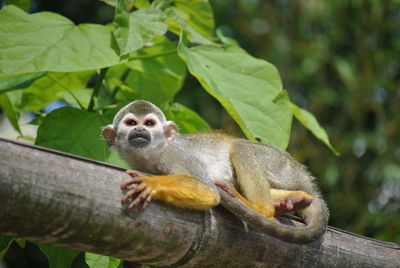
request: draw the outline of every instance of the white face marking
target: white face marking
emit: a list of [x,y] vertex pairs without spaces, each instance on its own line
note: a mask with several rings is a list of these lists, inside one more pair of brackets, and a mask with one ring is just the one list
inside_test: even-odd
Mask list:
[[162,125],[157,116],[153,113],[145,115],[144,117],[138,117],[133,114],[133,113],[127,113],[121,120],[118,126],[118,132],[122,132],[122,133],[126,134],[132,129],[138,127],[142,127],[149,131],[151,133],[155,133],[159,131],[162,131]]

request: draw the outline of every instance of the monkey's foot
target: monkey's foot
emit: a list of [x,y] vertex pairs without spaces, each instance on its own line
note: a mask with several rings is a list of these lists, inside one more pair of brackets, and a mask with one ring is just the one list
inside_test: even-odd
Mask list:
[[280,216],[286,213],[296,211],[305,208],[311,204],[312,200],[305,197],[292,196],[288,196],[286,199],[279,201],[274,201],[275,212],[274,217]]
[[[147,176],[143,175],[131,170],[128,170],[125,172],[134,178],[122,184],[120,187],[123,190],[129,190],[125,194],[121,200],[123,204],[128,202],[126,209],[129,211],[133,209],[137,204],[142,203],[138,211],[139,212],[143,212],[151,200],[152,196],[151,194],[152,190],[146,181]],[[134,184],[136,185],[133,189],[127,188]]]

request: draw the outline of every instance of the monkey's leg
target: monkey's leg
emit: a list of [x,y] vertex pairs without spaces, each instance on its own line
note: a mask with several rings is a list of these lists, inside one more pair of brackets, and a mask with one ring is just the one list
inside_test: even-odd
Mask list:
[[[270,189],[271,197],[272,198],[275,210],[274,216],[277,217],[289,212],[298,211],[296,210],[302,209],[310,205],[312,201],[312,196],[302,191],[290,191],[274,189]],[[260,213],[259,211],[259,207],[255,206],[250,202],[243,196],[233,187],[228,186],[220,183],[216,183],[216,185],[231,195],[237,198],[250,207]]]
[[313,197],[309,194],[303,191],[291,191],[279,189],[274,189],[270,188],[271,197],[273,201],[275,209],[275,216],[279,216],[289,212],[297,211],[298,210],[303,209],[311,204]]
[[202,210],[206,210],[219,204],[219,195],[210,187],[196,179],[190,176],[186,175],[149,176],[144,175],[140,175],[134,172],[128,170],[127,173],[135,178],[121,185],[121,189],[128,189],[128,186],[136,184],[136,188],[129,189],[120,202],[125,203],[131,199],[127,207],[127,210],[131,210],[137,205],[142,202],[142,205],[138,211],[143,211],[151,200],[161,200],[179,207]]
[[226,192],[232,196],[237,198],[254,210],[268,218],[273,218],[273,213],[271,217],[271,212],[266,211],[266,209],[264,205],[260,204],[255,204],[246,199],[240,192],[236,190],[236,188],[228,186],[222,183],[215,183],[215,185],[219,187]]
[[230,153],[230,157],[233,168],[236,175],[236,182],[240,191],[244,197],[251,205],[250,207],[267,218],[273,218],[275,213],[274,206],[269,192],[270,187],[269,182],[265,176],[263,168],[260,164],[260,160],[264,152],[259,149],[263,147],[254,146],[249,143],[237,141],[238,142],[233,143]]

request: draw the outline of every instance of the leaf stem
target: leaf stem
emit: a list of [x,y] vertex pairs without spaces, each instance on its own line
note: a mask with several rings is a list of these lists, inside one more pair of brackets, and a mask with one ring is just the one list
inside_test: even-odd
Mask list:
[[134,56],[129,58],[129,61],[133,60],[137,60],[146,59],[155,58],[157,57],[169,55],[177,53],[177,50],[175,49],[173,49],[171,50],[156,54],[144,55]]
[[[120,80],[123,84],[124,82],[124,81],[128,75],[130,71],[131,70],[127,67],[124,72],[120,78]],[[120,89],[120,86],[116,86],[114,90],[112,91],[111,98],[114,99],[117,93]]]
[[100,73],[96,83],[93,89],[93,91],[90,100],[87,110],[89,112],[93,112],[94,104],[94,99],[98,96],[102,82],[103,82],[105,75],[108,69],[108,67],[104,68],[103,67],[100,71]]
[[84,108],[80,101],[79,100],[65,84],[58,79],[53,76],[49,74],[46,74],[48,78],[49,78],[60,85],[62,87],[68,92],[80,107],[83,111]]

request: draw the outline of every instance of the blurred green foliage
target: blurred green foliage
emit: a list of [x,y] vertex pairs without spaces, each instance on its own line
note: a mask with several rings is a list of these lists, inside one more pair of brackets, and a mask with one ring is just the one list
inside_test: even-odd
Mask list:
[[342,155],[336,157],[298,124],[294,124],[289,150],[296,158],[308,166],[312,173],[316,176],[330,207],[331,215],[330,225],[370,237],[400,243],[400,30],[400,1],[356,0],[311,0],[297,1],[279,0],[271,1],[249,0],[236,1],[232,0],[214,0],[212,3],[216,17],[216,25],[220,25],[225,34],[229,34],[254,56],[266,59],[277,66],[283,78],[284,88],[288,90],[293,101],[312,112],[327,131],[334,145]]
[[[331,210],[330,225],[370,237],[400,243],[400,141],[398,137],[400,132],[400,0],[381,1],[375,0],[299,0],[295,1],[285,0],[211,0],[217,25],[224,34],[234,38],[247,52],[256,57],[265,59],[277,66],[283,80],[283,87],[288,91],[292,101],[299,106],[310,111],[327,131],[334,146],[342,155],[338,157],[295,121],[288,150],[297,159],[305,164],[316,177]],[[183,90],[177,94],[176,100],[196,111],[215,128],[222,128],[229,133],[242,136],[238,127],[217,101],[200,88],[199,82],[188,74]],[[80,0],[60,1],[42,0],[32,2],[31,12],[46,11],[57,12],[77,23],[111,23],[114,13],[113,8],[99,1],[91,0]],[[172,107],[171,113],[182,108],[183,107]]]

